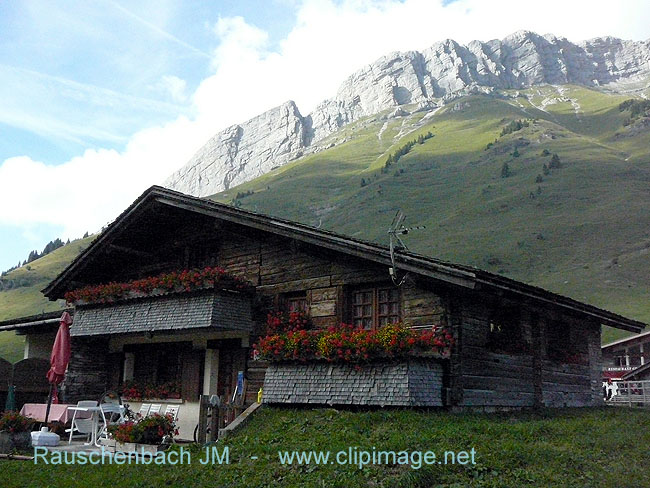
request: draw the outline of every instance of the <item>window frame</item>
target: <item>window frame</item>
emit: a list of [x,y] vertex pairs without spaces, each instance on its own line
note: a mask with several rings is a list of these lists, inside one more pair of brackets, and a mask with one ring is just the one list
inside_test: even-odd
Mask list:
[[[373,330],[388,324],[402,322],[402,299],[400,289],[388,284],[380,284],[360,287],[352,289],[349,294],[350,298],[349,316],[351,323],[355,326],[361,325],[364,329]],[[356,295],[370,293],[371,298],[370,301],[356,302]],[[364,310],[361,315],[356,316],[356,307],[364,308],[368,306],[371,307],[370,315],[365,314]],[[388,291],[388,301],[381,301],[381,291]],[[381,304],[388,304],[388,310],[386,314],[381,314]],[[397,304],[397,313],[393,313],[390,305]],[[370,326],[366,325],[364,321],[370,319]],[[387,317],[386,323],[382,324],[382,318]],[[398,320],[391,320],[394,316]],[[357,323],[358,319],[362,322]],[[397,295],[394,298],[393,293]]]
[[[286,293],[282,295],[281,304],[282,305],[281,309],[287,312],[291,312],[298,311],[303,313],[308,316],[310,312],[310,305],[306,290],[301,292]],[[302,306],[299,305],[297,310],[292,309],[292,303],[302,303]]]

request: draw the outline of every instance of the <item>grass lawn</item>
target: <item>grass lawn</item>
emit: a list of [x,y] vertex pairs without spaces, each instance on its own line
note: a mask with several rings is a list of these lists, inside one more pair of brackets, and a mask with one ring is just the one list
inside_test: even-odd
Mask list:
[[[232,486],[253,487],[296,486],[319,487],[389,486],[420,487],[548,487],[650,487],[648,471],[650,464],[650,410],[610,408],[547,410],[538,413],[522,412],[503,414],[456,414],[407,410],[381,410],[366,412],[339,411],[332,409],[303,410],[266,408],[256,413],[245,427],[218,447],[229,446],[229,465],[203,465],[198,462],[204,453],[192,447],[192,464],[157,466],[95,466],[81,465],[55,466],[16,461],[0,461],[3,487],[45,486],[70,487],[87,486],[91,487]],[[278,451],[297,450],[338,452],[356,446],[358,450],[433,451],[439,456],[445,451],[475,451],[475,464],[457,465],[437,464],[416,469],[403,465],[367,466],[363,469],[347,465],[282,465],[278,460]]]

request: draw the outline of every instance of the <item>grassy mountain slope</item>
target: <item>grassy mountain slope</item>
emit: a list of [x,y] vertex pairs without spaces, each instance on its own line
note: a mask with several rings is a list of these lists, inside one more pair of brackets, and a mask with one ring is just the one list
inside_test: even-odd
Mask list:
[[[406,213],[408,225],[426,225],[426,230],[409,233],[406,242],[411,250],[456,262],[469,264],[531,283],[650,323],[650,175],[650,128],[623,127],[627,114],[617,107],[627,98],[573,86],[559,87],[546,86],[523,91],[463,97],[426,118],[422,112],[387,120],[380,115],[354,123],[332,137],[333,147],[303,158],[252,181],[217,195],[215,199],[364,238],[387,244],[386,230],[398,208]],[[381,171],[389,154],[430,130],[435,136],[416,146],[385,172]],[[529,126],[500,137],[501,131],[510,121],[527,119]],[[543,164],[549,165],[553,152],[559,155],[562,167],[544,175]],[[621,335],[620,331],[605,330],[605,342]],[[501,178],[503,164],[507,163],[512,175]]]
[[[11,280],[20,285],[11,289],[0,291],[0,320],[4,320],[58,310],[65,306],[62,300],[54,302],[50,301],[42,295],[41,290],[65,268],[79,253],[89,245],[94,236],[76,240],[32,262],[28,266],[23,266],[8,273],[2,280],[7,281]],[[22,359],[23,338],[12,332],[0,332],[0,356],[12,362]]]

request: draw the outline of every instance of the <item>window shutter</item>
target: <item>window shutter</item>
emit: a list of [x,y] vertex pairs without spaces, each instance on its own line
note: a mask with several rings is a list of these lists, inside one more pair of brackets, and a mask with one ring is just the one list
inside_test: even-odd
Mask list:
[[183,352],[182,363],[182,379],[181,392],[182,398],[188,401],[197,401],[201,392],[202,375],[205,356],[205,351],[190,350]]

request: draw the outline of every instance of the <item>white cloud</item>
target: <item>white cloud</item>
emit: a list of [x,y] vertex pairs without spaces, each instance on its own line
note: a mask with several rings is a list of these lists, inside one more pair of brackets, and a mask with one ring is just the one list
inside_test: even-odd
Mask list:
[[[156,126],[134,133],[123,151],[107,150],[89,150],[61,165],[49,166],[25,156],[6,160],[0,167],[0,223],[21,225],[26,228],[38,224],[62,225],[65,229],[63,238],[80,236],[86,230],[97,229],[116,216],[146,187],[163,181],[169,174],[183,165],[212,134],[228,125],[240,122],[290,99],[295,100],[304,115],[323,99],[332,96],[344,78],[363,65],[390,51],[426,48],[436,41],[449,38],[465,43],[473,39],[487,40],[502,37],[521,29],[565,36],[574,41],[606,34],[639,40],[649,38],[650,4],[643,1],[618,3],[602,0],[572,2],[553,0],[529,2],[513,1],[460,0],[445,6],[433,0],[351,0],[347,1],[307,0],[297,5],[297,23],[274,51],[269,49],[269,34],[240,17],[221,18],[213,29],[220,43],[212,55],[213,75],[203,80],[191,97],[194,113],[192,119],[182,116],[163,126]],[[188,96],[185,81],[171,74],[161,81],[174,101],[182,101]]]
[[176,102],[181,103],[187,101],[188,97],[187,92],[187,81],[172,75],[166,75],[162,77],[159,86],[160,89],[165,92]]

